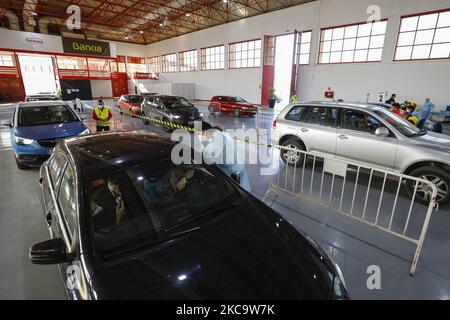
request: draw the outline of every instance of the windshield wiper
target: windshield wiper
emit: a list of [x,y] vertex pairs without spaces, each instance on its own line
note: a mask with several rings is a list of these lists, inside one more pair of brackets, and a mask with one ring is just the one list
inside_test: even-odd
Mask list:
[[[194,217],[181,222],[180,223],[168,228],[164,228],[164,232],[168,233],[169,232],[184,226],[198,220],[203,218],[203,217],[230,209],[239,205],[243,202],[241,201],[236,201],[236,202],[222,206],[218,207],[211,206],[194,213]],[[198,228],[192,228],[196,230]]]

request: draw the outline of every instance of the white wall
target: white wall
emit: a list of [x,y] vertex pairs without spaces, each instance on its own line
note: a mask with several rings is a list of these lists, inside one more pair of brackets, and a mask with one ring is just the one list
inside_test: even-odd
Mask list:
[[113,96],[112,91],[112,87],[111,80],[91,80],[91,84],[92,94],[94,98],[104,97],[105,98],[110,98]]
[[[413,100],[420,103],[430,96],[440,110],[450,104],[450,96],[448,92],[448,77],[450,69],[450,60],[393,62],[394,52],[400,20],[400,16],[450,7],[450,0],[319,0],[313,2],[223,25],[159,42],[147,46],[147,57],[239,41],[261,38],[265,35],[277,35],[292,32],[296,29],[300,31],[313,29],[313,34],[310,65],[300,67],[299,80],[299,100],[323,100],[325,90],[330,86],[336,93],[336,97],[349,101],[365,101],[369,92],[375,101],[375,94],[380,91],[386,91],[397,94],[400,100]],[[372,5],[378,5],[381,10],[381,18],[389,19],[382,62],[332,65],[317,65],[317,58],[320,28],[366,21],[369,16],[366,9]],[[196,84],[196,93],[198,99],[207,99],[216,94],[236,94],[255,102],[260,102],[261,68],[250,69],[165,73],[160,74],[161,82],[191,82]]]
[[[446,92],[448,87],[448,75],[450,71],[450,60],[411,61],[397,62],[393,61],[400,21],[400,17],[404,15],[430,11],[450,7],[450,0],[431,0],[427,1],[413,0],[342,0],[338,1],[328,0],[321,0],[319,8],[320,15],[315,29],[313,33],[312,64],[308,66],[300,67],[299,82],[300,99],[304,101],[311,100],[323,100],[325,90],[330,86],[335,92],[335,98],[350,101],[366,101],[367,93],[371,94],[371,101],[375,101],[377,92],[386,91],[397,94],[399,100],[415,101],[422,104],[426,97],[430,97],[439,109],[443,109],[450,104],[450,95]],[[372,4],[380,5],[381,11],[381,18],[389,18],[382,63],[374,63],[342,64],[332,65],[317,65],[320,27],[332,26],[366,21],[367,17],[366,10]]]

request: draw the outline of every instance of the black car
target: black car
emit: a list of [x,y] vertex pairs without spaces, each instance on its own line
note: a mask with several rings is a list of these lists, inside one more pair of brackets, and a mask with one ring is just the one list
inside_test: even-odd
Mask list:
[[30,249],[30,260],[37,264],[58,264],[70,299],[344,299],[348,297],[339,269],[314,242],[273,210],[244,190],[231,178],[225,175],[215,165],[174,165],[171,159],[171,151],[175,143],[158,135],[140,132],[130,133],[112,133],[71,138],[59,142],[53,155],[41,168],[40,179],[45,216],[52,239],[35,245]]
[[[155,95],[153,96],[145,96],[144,100],[141,106],[141,114],[154,119],[164,121],[171,124],[184,125],[184,126],[193,127],[195,121],[202,121],[203,115],[193,104],[183,97],[164,95]],[[175,128],[165,124],[163,127],[165,131],[171,131]]]

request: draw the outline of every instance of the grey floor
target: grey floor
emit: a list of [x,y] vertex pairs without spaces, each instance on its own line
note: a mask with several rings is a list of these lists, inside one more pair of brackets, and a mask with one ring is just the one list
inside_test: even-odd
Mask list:
[[[450,299],[450,206],[444,206],[433,214],[416,275],[412,277],[408,274],[410,262],[415,249],[413,244],[348,218],[312,202],[281,193],[273,193],[268,196],[267,203],[308,234],[341,266],[352,299]],[[66,299],[58,269],[54,266],[33,266],[28,260],[28,251],[31,244],[47,239],[48,235],[37,198],[37,169],[21,171],[16,168],[10,145],[9,130],[3,126],[0,131],[0,299]],[[142,121],[114,113],[114,130],[148,130],[164,134],[161,128],[153,125],[144,126]],[[255,128],[256,118],[244,118],[238,119],[225,115],[207,117],[208,121],[223,128]],[[269,178],[260,175],[260,165],[248,165],[247,169],[250,177],[253,193],[260,198],[266,193]],[[368,273],[367,268],[372,265],[380,266],[381,273],[381,289],[369,290],[367,286]],[[9,118],[11,113],[12,105],[0,105],[0,121]],[[85,121],[91,129],[95,124],[90,120]],[[198,108],[207,115],[205,105]],[[88,116],[91,111],[87,106],[85,112]]]

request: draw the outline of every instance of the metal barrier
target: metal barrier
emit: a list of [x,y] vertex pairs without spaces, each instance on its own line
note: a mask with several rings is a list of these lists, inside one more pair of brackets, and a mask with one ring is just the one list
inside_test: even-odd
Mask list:
[[256,115],[256,128],[263,129],[271,129],[273,125],[273,122],[276,118],[277,114],[273,109],[263,108],[258,108],[258,112]]
[[[276,167],[274,174],[269,179],[269,187],[263,199],[265,200],[271,192],[280,191],[298,197],[305,198],[351,218],[416,244],[416,250],[411,264],[410,275],[414,275],[432,213],[436,205],[437,187],[432,183],[422,179],[392,172],[377,168],[367,164],[354,162],[317,153],[312,153],[279,146],[272,146],[272,168]],[[419,195],[429,196],[423,205],[420,200]],[[280,154],[289,164],[288,166],[281,161]],[[282,163],[281,167],[277,166]]]

